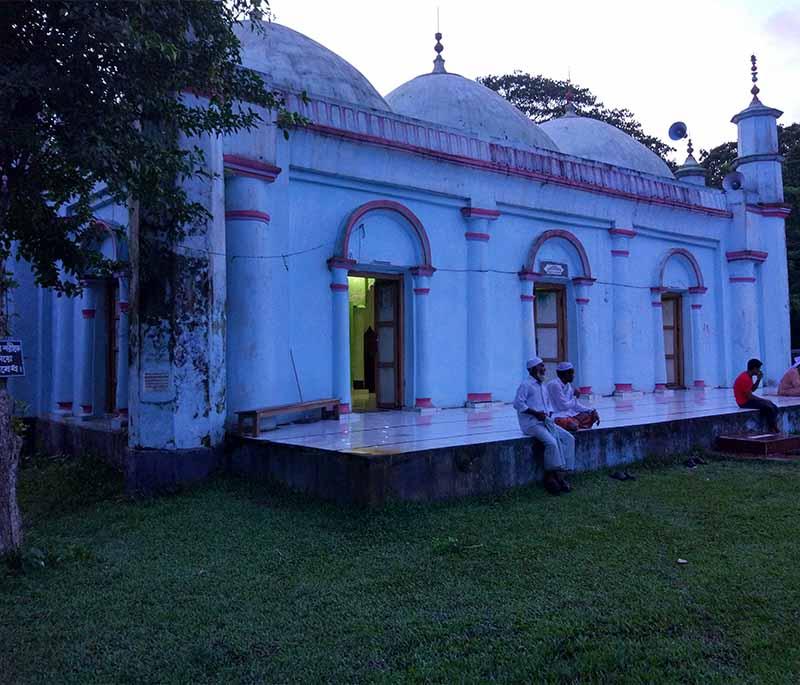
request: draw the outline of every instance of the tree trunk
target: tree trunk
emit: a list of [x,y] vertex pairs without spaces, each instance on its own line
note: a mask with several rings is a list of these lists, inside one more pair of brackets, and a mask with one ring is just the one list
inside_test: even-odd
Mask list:
[[0,386],[0,557],[18,551],[22,543],[22,521],[17,502],[17,476],[20,453],[23,440],[13,431],[13,400],[5,387],[5,378]]

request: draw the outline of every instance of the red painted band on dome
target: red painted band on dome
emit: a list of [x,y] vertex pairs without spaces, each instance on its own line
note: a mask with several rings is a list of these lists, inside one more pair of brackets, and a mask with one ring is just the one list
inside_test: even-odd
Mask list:
[[225,212],[225,216],[226,220],[233,221],[241,220],[242,221],[256,221],[268,224],[270,221],[270,216],[265,212],[254,210],[230,210]]

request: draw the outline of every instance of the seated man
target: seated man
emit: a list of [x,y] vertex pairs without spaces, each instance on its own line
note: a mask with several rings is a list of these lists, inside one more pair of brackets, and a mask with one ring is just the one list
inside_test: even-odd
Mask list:
[[596,410],[579,402],[577,398],[579,394],[573,387],[572,383],[575,375],[574,367],[570,362],[566,361],[558,364],[556,369],[557,377],[547,382],[545,388],[554,411],[554,419],[556,424],[569,431],[574,432],[580,429],[587,429],[600,422],[599,414]]
[[757,359],[749,359],[747,366],[747,370],[742,372],[736,379],[733,387],[735,399],[739,408],[758,409],[768,423],[768,430],[774,433],[780,433],[777,421],[778,413],[776,405],[770,401],[754,395],[754,391],[757,390],[763,377],[762,362]]
[[789,396],[796,397],[800,396],[800,372],[797,370],[800,365],[800,356],[794,358],[794,363],[784,374],[780,381],[778,389],[778,395],[783,396]]
[[562,492],[570,492],[572,488],[564,473],[574,469],[574,439],[572,435],[555,424],[552,418],[553,411],[543,384],[546,371],[544,363],[539,357],[527,361],[527,367],[530,377],[525,379],[517,390],[513,405],[518,414],[519,425],[522,432],[540,441],[544,447],[544,486],[550,494],[558,495]]

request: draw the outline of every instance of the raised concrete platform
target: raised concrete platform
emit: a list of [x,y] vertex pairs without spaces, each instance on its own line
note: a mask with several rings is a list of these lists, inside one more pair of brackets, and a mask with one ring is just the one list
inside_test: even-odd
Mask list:
[[[339,420],[281,427],[257,438],[242,438],[234,445],[230,460],[230,470],[241,475],[277,481],[297,490],[340,502],[376,506],[392,500],[431,500],[498,491],[536,481],[541,476],[538,446],[519,431],[516,414],[510,405],[478,409],[449,409],[429,414],[398,411],[349,415]],[[576,465],[579,472],[634,462],[650,456],[679,453],[695,448],[711,448],[718,436],[745,433],[763,429],[756,411],[740,409],[734,404],[731,389],[680,391],[670,395],[648,394],[638,398],[602,398],[594,403],[602,418],[601,426],[576,434]],[[800,424],[800,398],[770,398],[780,406],[784,431],[795,431]]]

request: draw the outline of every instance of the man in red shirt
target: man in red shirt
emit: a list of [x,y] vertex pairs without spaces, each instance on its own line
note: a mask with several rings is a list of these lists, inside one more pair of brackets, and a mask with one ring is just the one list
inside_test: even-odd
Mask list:
[[778,410],[776,405],[770,401],[754,395],[763,378],[762,363],[759,359],[749,359],[747,369],[737,376],[733,386],[734,395],[738,406],[742,408],[758,409],[763,417],[767,420],[770,432],[780,433],[778,425]]

